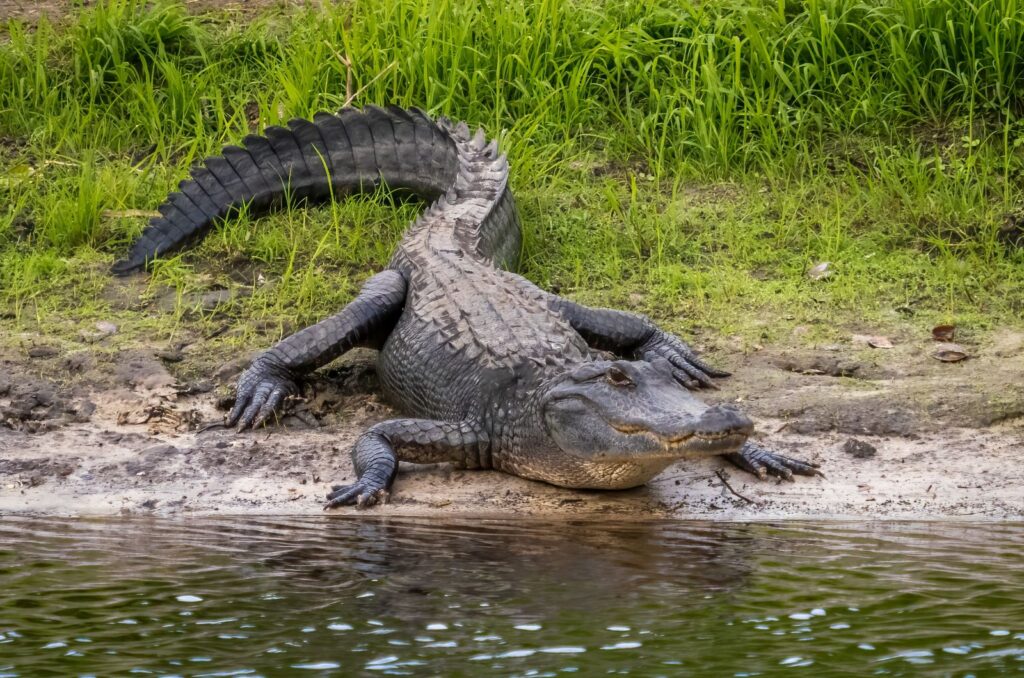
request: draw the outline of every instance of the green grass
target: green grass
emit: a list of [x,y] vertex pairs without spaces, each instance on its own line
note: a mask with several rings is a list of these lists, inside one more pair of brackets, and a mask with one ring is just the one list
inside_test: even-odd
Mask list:
[[[0,309],[17,327],[53,331],[113,313],[103,295],[112,285],[105,268],[143,227],[144,218],[110,216],[126,210],[153,210],[193,163],[256,129],[340,106],[352,94],[356,104],[395,102],[483,125],[509,155],[526,234],[525,274],[584,302],[641,308],[679,329],[704,328],[756,338],[776,339],[795,324],[815,324],[824,336],[867,325],[917,324],[953,322],[981,329],[1019,322],[1024,312],[1024,254],[1004,227],[1024,220],[1024,3],[1017,0],[784,0],[573,2],[386,0],[269,11],[248,21],[225,15],[190,16],[178,3],[107,0],[78,11],[62,26],[8,24],[0,45]],[[232,340],[256,343],[257,320],[271,334],[333,313],[384,262],[416,208],[377,198],[226,224],[192,252],[160,263],[147,286],[152,296],[173,292],[178,308],[152,331],[169,333],[188,316],[191,294],[217,285],[244,284],[253,294],[226,309],[244,331]],[[830,261],[834,272],[828,281],[810,281],[804,271],[818,261]]]

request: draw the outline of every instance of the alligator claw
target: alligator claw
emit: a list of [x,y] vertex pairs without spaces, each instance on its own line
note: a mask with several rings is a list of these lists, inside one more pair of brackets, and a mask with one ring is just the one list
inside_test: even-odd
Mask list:
[[262,425],[269,417],[279,410],[285,399],[299,390],[289,371],[261,357],[256,359],[243,373],[240,377],[234,406],[224,422],[227,427],[236,426],[236,430],[240,432],[250,427],[255,428]]
[[390,499],[390,493],[387,488],[373,486],[363,481],[359,481],[350,485],[333,485],[332,492],[327,495],[328,500],[322,509],[326,510],[348,504],[355,504],[357,509],[366,509],[378,504],[388,504]]
[[728,372],[715,368],[699,358],[688,345],[676,336],[656,328],[650,338],[636,351],[643,360],[650,362],[660,358],[666,359],[673,366],[673,375],[679,383],[691,390],[702,388],[717,389],[712,377],[729,377]]
[[739,452],[722,455],[729,461],[738,467],[755,475],[764,481],[770,475],[775,476],[790,482],[794,482],[794,475],[817,476],[825,477],[818,464],[791,458],[771,451],[752,442],[748,441]]

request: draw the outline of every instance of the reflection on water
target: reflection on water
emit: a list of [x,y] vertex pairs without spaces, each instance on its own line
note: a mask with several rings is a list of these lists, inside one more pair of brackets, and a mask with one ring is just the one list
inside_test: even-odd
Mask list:
[[232,518],[183,521],[133,520],[73,521],[0,518],[0,676],[145,674],[202,676],[295,674],[532,675],[631,673],[641,675],[744,675],[801,671],[807,675],[985,675],[1024,672],[1024,525],[914,524],[863,525],[555,522],[470,520],[424,520],[337,516],[304,520]]

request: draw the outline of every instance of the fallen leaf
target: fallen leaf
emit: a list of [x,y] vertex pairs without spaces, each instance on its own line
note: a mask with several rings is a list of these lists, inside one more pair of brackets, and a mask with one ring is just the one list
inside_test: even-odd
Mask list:
[[825,262],[821,262],[810,268],[807,272],[807,277],[813,280],[820,280],[825,279],[831,276],[831,263],[826,261]]
[[938,325],[932,329],[932,335],[934,340],[940,342],[950,342],[954,341],[956,328],[955,325]]
[[960,345],[953,343],[940,344],[932,355],[932,357],[943,362],[959,362],[969,357],[965,348]]
[[857,343],[866,344],[871,347],[882,349],[890,349],[894,347],[894,345],[891,340],[884,336],[878,335],[864,335],[854,334],[852,338],[853,343]]

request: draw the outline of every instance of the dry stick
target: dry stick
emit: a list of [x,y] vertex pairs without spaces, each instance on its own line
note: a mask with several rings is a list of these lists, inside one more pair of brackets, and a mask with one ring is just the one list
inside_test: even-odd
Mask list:
[[372,84],[397,66],[397,60],[393,61],[376,75],[367,83],[354,92],[351,91],[352,83],[352,63],[350,57],[341,54],[327,41],[323,42],[334,54],[341,64],[345,66],[346,70],[346,98],[342,105],[343,108],[349,105],[364,91]]
[[338,52],[329,41],[325,40],[324,43],[328,48],[345,68],[346,70],[346,102],[351,101],[353,97],[352,92],[352,64],[351,59],[348,54],[343,55]]
[[352,57],[347,54],[346,53],[341,62],[345,64],[345,100],[348,101],[352,99]]
[[342,62],[346,68],[346,101],[350,101],[354,96],[352,91],[353,81],[353,71],[350,56],[347,54],[342,57]]
[[160,212],[156,211],[133,209],[128,209],[124,210],[102,210],[100,216],[105,219],[128,218],[150,218],[162,216]]
[[397,60],[392,62],[374,77],[365,85],[361,87],[349,97],[348,96],[343,104],[343,107],[350,105],[359,95],[377,80],[386,74],[398,64]]
[[728,490],[734,495],[748,503],[756,505],[758,504],[758,502],[747,497],[735,490],[729,483],[721,469],[716,471],[717,476]]

